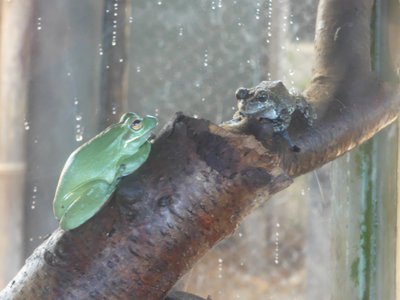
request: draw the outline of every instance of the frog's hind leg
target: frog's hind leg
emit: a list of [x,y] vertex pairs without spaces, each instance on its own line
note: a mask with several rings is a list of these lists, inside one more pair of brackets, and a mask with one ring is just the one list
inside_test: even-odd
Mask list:
[[[64,210],[65,212],[60,220],[60,227],[65,230],[70,230],[76,228],[84,223],[92,217],[102,208],[109,198],[114,191],[114,186],[102,180],[96,180],[89,183],[91,185],[87,185],[86,184],[86,188],[82,187],[80,191],[77,190],[75,191],[76,197],[72,204]],[[87,186],[90,186],[88,189]]]

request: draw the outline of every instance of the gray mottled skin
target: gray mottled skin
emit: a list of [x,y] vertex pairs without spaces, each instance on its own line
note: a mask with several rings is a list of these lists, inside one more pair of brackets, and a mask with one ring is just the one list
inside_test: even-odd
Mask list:
[[239,88],[236,92],[236,97],[238,101],[238,110],[235,114],[234,118],[251,117],[270,120],[272,124],[273,132],[282,136],[288,141],[293,151],[300,151],[300,149],[292,143],[286,129],[289,127],[294,112],[298,111],[302,113],[310,126],[311,126],[316,118],[315,112],[311,105],[300,95],[291,95],[281,81],[263,81],[253,88]]

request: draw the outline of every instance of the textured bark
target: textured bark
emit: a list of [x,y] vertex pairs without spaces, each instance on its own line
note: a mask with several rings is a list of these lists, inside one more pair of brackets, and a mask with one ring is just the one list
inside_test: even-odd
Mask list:
[[219,126],[178,114],[155,142],[149,159],[138,171],[124,179],[108,204],[93,218],[82,226],[70,232],[56,231],[36,250],[16,277],[0,294],[0,299],[162,299],[178,279],[205,253],[220,240],[232,233],[244,217],[271,194],[283,189],[291,183],[291,178],[310,171],[339,156],[366,140],[397,117],[399,105],[398,94],[374,78],[370,70],[370,23],[372,0],[320,0],[316,41],[317,57],[314,79],[305,93],[317,106],[319,119],[316,125],[310,128],[298,117],[289,130],[302,150],[299,154],[288,151],[286,144],[270,137],[270,125],[253,120],[239,126],[233,122]]

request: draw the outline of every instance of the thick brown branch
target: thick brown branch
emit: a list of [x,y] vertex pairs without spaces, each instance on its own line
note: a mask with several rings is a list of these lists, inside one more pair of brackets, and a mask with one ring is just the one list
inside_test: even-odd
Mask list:
[[214,244],[234,231],[237,225],[249,211],[270,194],[287,186],[291,181],[280,167],[280,161],[277,155],[271,153],[252,137],[232,134],[208,122],[179,116],[172,126],[166,130],[154,144],[151,157],[139,171],[124,179],[109,204],[97,215],[81,227],[70,232],[57,231],[37,249],[11,284],[0,295],[6,299],[67,299],[161,299],[185,271]]
[[0,294],[1,299],[162,299],[175,282],[207,251],[220,240],[231,233],[245,216],[270,194],[280,190],[290,184],[291,178],[312,170],[344,153],[370,137],[397,117],[399,101],[389,89],[374,79],[370,71],[369,46],[369,29],[372,1],[356,0],[320,0],[316,46],[318,55],[314,78],[305,95],[318,106],[319,120],[311,129],[297,120],[290,129],[302,151],[294,154],[265,137],[265,125],[254,122],[239,130],[243,134],[237,134],[237,129],[229,126],[220,127],[203,121],[179,115],[155,142],[149,159],[141,169],[124,179],[108,205],[97,215],[84,225],[70,232],[56,231],[36,250],[16,277]]

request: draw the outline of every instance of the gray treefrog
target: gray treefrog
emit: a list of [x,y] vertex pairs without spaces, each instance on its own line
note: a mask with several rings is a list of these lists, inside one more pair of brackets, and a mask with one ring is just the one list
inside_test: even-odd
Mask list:
[[236,92],[236,97],[238,101],[238,110],[235,115],[235,117],[253,117],[263,119],[267,119],[271,121],[274,134],[278,134],[287,140],[292,150],[296,152],[300,152],[300,148],[293,144],[287,131],[292,118],[292,115],[296,110],[302,113],[311,127],[316,118],[316,114],[312,106],[300,95],[291,95],[281,81],[262,81],[260,84],[252,88],[239,88]]

